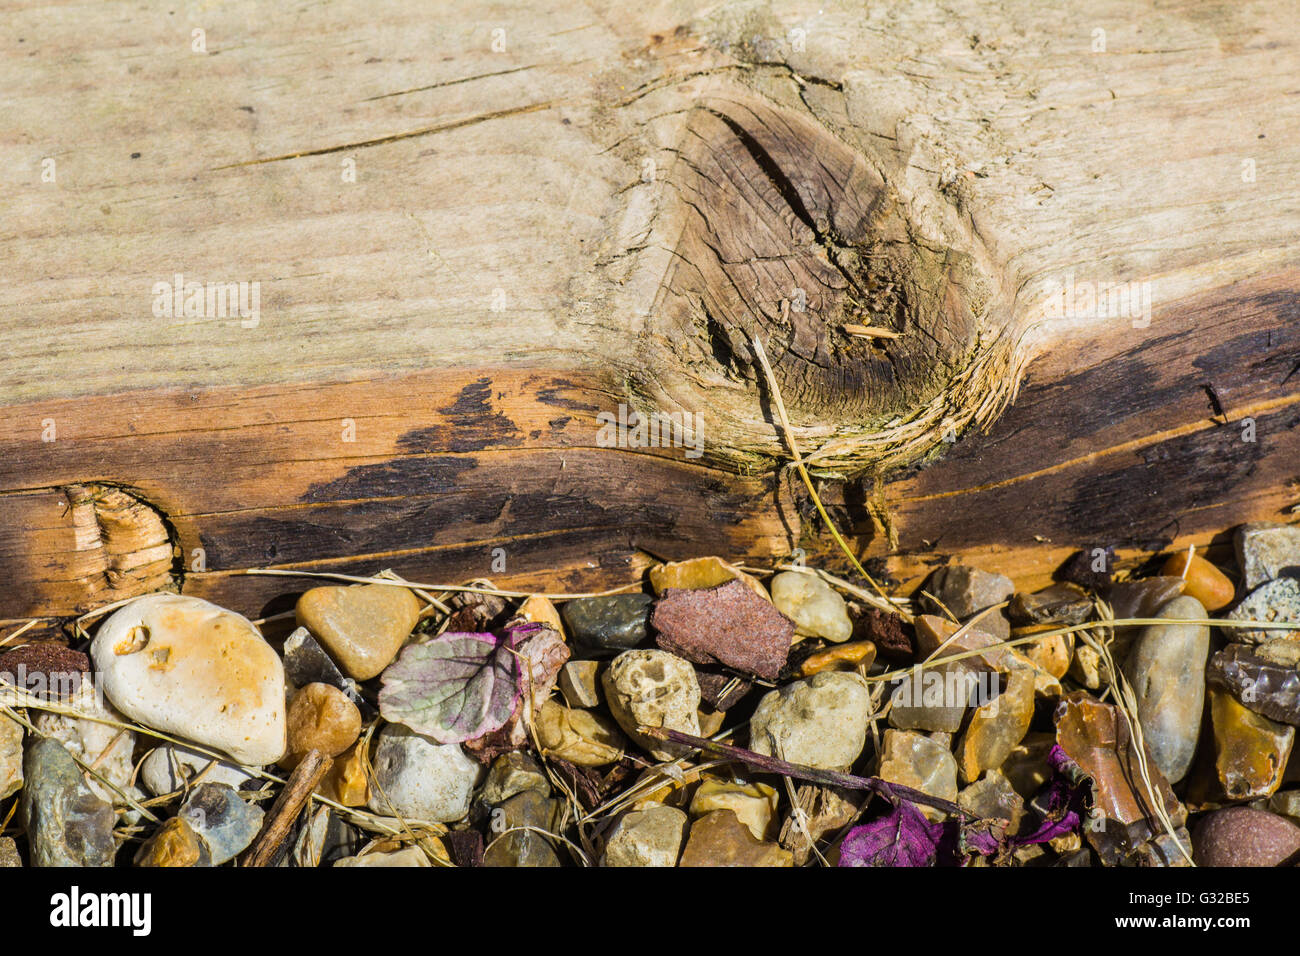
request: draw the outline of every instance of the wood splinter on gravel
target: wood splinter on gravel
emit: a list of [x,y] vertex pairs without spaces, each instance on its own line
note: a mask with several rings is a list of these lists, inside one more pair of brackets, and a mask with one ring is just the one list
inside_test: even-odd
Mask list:
[[261,830],[239,862],[241,867],[271,867],[280,847],[288,836],[297,818],[313,792],[333,764],[333,759],[316,750],[311,750],[290,776],[266,817]]

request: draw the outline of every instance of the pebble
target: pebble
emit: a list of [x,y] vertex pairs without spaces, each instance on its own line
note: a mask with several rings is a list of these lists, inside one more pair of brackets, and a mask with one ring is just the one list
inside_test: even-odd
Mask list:
[[700,817],[717,810],[730,809],[758,840],[766,840],[779,803],[778,792],[769,785],[755,782],[744,783],[709,777],[702,780],[696,789],[690,804],[689,812],[692,817]]
[[1000,769],[1017,793],[1026,800],[1031,798],[1040,790],[1050,777],[1050,770],[1047,760],[1051,748],[1056,745],[1056,734],[1048,732],[1030,733],[1014,747]]
[[[1163,576],[1115,583],[1105,593],[1105,600],[1110,605],[1115,619],[1152,618],[1167,602],[1182,594],[1184,583],[1181,578]],[[1081,642],[1075,648],[1068,674],[1084,686],[1096,690],[1112,679],[1108,668],[1100,654]],[[1110,647],[1113,659],[1121,664],[1126,658],[1133,642],[1142,628],[1138,626],[1115,627]]]
[[20,790],[23,785],[23,752],[22,745],[24,734],[24,728],[12,719],[0,714],[0,801],[4,800]]
[[472,793],[482,773],[482,767],[467,756],[459,744],[442,745],[401,725],[389,724],[379,733],[373,760],[375,783],[367,805],[376,813],[388,816],[399,815],[406,819],[436,823],[457,821],[468,814]]
[[648,576],[655,595],[661,595],[670,588],[683,589],[697,589],[712,588],[732,580],[742,580],[756,595],[770,601],[766,588],[757,579],[741,571],[733,565],[715,556],[708,556],[683,561],[661,564],[651,568]]
[[[181,790],[189,780],[193,780],[213,762],[215,758],[188,748],[170,744],[161,744],[149,753],[141,764],[139,778],[147,791],[155,796],[161,796]],[[218,760],[204,776],[202,782],[226,784],[236,789],[255,784],[257,778],[253,770]]]
[[936,665],[928,665],[919,672],[913,671],[899,682],[892,695],[888,720],[891,727],[907,730],[914,729],[951,733],[957,732],[962,724],[977,680],[991,678],[987,670],[978,670],[964,660],[944,662]]
[[1034,713],[1034,672],[1029,666],[1012,669],[1006,676],[1006,685],[994,699],[975,709],[957,747],[958,766],[962,780],[967,783],[973,782],[985,771],[1000,767],[1027,732]]
[[957,805],[981,818],[1004,820],[1008,822],[1007,832],[1016,833],[1025,812],[1024,799],[1017,793],[1009,779],[998,770],[994,769],[984,774],[981,778],[962,789],[957,796]]
[[[512,796],[493,811],[490,825],[491,841],[485,851],[482,865],[489,867],[558,867],[562,865],[550,839],[536,830],[553,831],[560,809],[559,801],[547,798],[535,790],[528,790]],[[514,829],[522,827],[530,827],[536,829]]]
[[[363,840],[361,831],[345,822],[330,807],[317,805],[313,809],[309,807],[300,817],[297,826],[297,834],[290,853],[282,855],[278,865],[311,868],[330,866],[341,859],[353,856],[361,851]],[[438,838],[428,834],[424,840],[431,846],[442,848]]]
[[[933,797],[955,801],[958,795],[957,764],[951,752],[939,742],[913,731],[887,730],[883,736],[880,764],[877,774],[881,779],[917,790]],[[929,819],[934,820],[945,816],[940,810],[920,805],[919,810]]]
[[1093,608],[1092,599],[1088,593],[1078,586],[1067,582],[1055,584],[1034,593],[1017,592],[1012,598],[1007,610],[1007,615],[1013,625],[1020,626],[1040,624],[1070,625],[1084,622],[1091,616]]
[[321,794],[346,807],[358,807],[366,805],[370,798],[370,791],[364,767],[362,747],[359,742],[336,758],[320,787]]
[[1291,818],[1293,822],[1300,821],[1300,790],[1290,790],[1277,792],[1268,801],[1268,808],[1271,812]]
[[31,864],[36,867],[113,867],[116,846],[112,832],[117,819],[111,805],[94,794],[85,783],[82,772],[66,749],[57,740],[37,739],[27,747],[24,763],[25,786],[22,792],[21,815],[31,852]]
[[433,867],[425,851],[416,846],[410,846],[403,849],[384,852],[372,852],[361,855],[347,857],[334,861],[333,867],[384,868],[389,867]]
[[869,669],[876,657],[876,647],[871,641],[858,641],[842,644],[811,655],[802,662],[800,669],[801,676],[807,677],[825,670],[864,670]]
[[719,665],[775,681],[786,661],[794,635],[794,624],[769,602],[759,598],[740,581],[732,581],[714,588],[699,590],[669,589],[656,603],[650,622],[658,633],[656,640],[661,648],[699,665]]
[[339,689],[355,704],[362,705],[363,701],[355,681],[343,675],[333,660],[307,628],[298,626],[286,639],[283,648],[283,659],[287,681],[294,687],[303,687],[315,683],[323,683]]
[[495,758],[479,793],[478,799],[490,806],[497,806],[517,794],[529,791],[536,791],[544,797],[551,797],[551,785],[546,775],[533,757],[524,751],[513,751]]
[[412,592],[403,587],[375,584],[344,586],[329,586],[310,589],[302,594],[295,607],[297,622],[316,637],[348,676],[360,681],[376,677],[393,661],[418,622],[422,604]]
[[[1097,825],[1085,828],[1087,839],[1106,865],[1136,862],[1130,858],[1137,848],[1154,838],[1161,832],[1160,823],[1153,823],[1148,793],[1127,724],[1114,706],[1097,700],[1083,691],[1075,691],[1064,696],[1056,709],[1057,742],[1067,757],[1092,779],[1095,813],[1100,819]],[[1173,792],[1168,781],[1147,749],[1146,760],[1147,775],[1173,827],[1182,827],[1187,821],[1186,809]]]
[[[1057,679],[1064,677],[1069,669],[1074,654],[1074,636],[1069,634],[1057,634],[1048,637],[1018,645],[1018,651],[1036,665],[1039,669]],[[1036,632],[1055,629],[1059,625],[1036,625],[1014,629],[1007,635],[1017,639],[1031,636]]]
[[1161,576],[1180,577],[1184,580],[1184,594],[1198,600],[1210,612],[1215,612],[1229,605],[1235,597],[1235,584],[1213,564],[1198,554],[1183,551],[1172,554],[1161,569]]
[[1271,523],[1260,522],[1244,524],[1238,528],[1234,536],[1234,544],[1245,590],[1252,590],[1267,581],[1281,577],[1287,569],[1292,569],[1292,574],[1300,573],[1300,527]]
[[[1244,621],[1250,620],[1271,623],[1300,623],[1300,579],[1293,577],[1281,577],[1263,583],[1247,594],[1237,606],[1224,617],[1231,620]],[[1256,643],[1281,638],[1300,639],[1294,630],[1259,628],[1234,628],[1229,631],[1229,640]]]
[[601,859],[601,867],[672,867],[676,865],[687,830],[688,822],[687,814],[676,808],[659,804],[623,813],[610,832]]
[[559,674],[558,685],[562,695],[570,707],[589,709],[601,706],[603,699],[600,688],[600,679],[599,674],[601,662],[593,660],[579,660],[566,663]]
[[193,789],[182,805],[178,815],[206,844],[209,850],[211,865],[218,866],[234,858],[250,845],[260,830],[264,817],[264,810],[241,799],[234,789],[224,784],[203,783]]
[[1256,799],[1270,796],[1279,788],[1294,742],[1295,728],[1269,719],[1246,708],[1226,691],[1212,686],[1209,691],[1214,753],[1214,763],[1220,794],[1230,800]]
[[1250,710],[1274,720],[1295,726],[1300,724],[1300,675],[1295,666],[1276,662],[1261,654],[1262,646],[1242,644],[1229,644],[1211,655],[1207,670],[1207,680],[1211,686],[1223,688]]
[[154,867],[177,868],[208,867],[213,865],[206,841],[194,830],[184,818],[178,816],[168,820],[150,836],[140,848],[134,859],[134,864],[138,867],[150,868]]
[[680,744],[656,740],[637,733],[638,726],[659,727],[699,736],[698,712],[701,696],[694,670],[687,661],[663,650],[635,650],[625,652],[613,660],[601,677],[609,709],[622,729],[658,760],[670,760],[690,752],[690,748]]
[[798,635],[808,637],[819,637],[837,643],[845,642],[852,636],[853,628],[844,599],[834,588],[815,574],[787,571],[775,575],[770,584],[772,602],[779,611],[794,622]]
[[720,809],[710,813],[692,823],[687,843],[678,865],[683,867],[793,867],[793,857],[790,851],[776,844],[758,840],[732,810]]
[[324,683],[313,683],[300,688],[290,701],[287,714],[288,749],[280,764],[289,769],[295,768],[311,750],[316,749],[333,759],[356,743],[361,731],[362,721],[360,710],[340,689]]
[[1241,807],[1231,807],[1210,812],[1195,827],[1192,837],[1194,859],[1199,866],[1218,867],[1275,867],[1291,861],[1300,850],[1300,827],[1283,817],[1263,810]]
[[584,710],[567,708],[553,700],[547,700],[539,711],[535,724],[538,740],[544,754],[581,766],[595,767],[607,765],[621,759],[625,750],[626,741],[616,724],[603,715]]
[[9,837],[0,837],[0,868],[21,868],[23,864],[14,839]]
[[951,565],[935,570],[921,590],[929,593],[920,595],[919,604],[928,614],[943,615],[945,609],[959,619],[966,619],[980,611],[1008,600],[1015,591],[1014,583],[1006,576],[963,565]]
[[251,622],[240,615],[198,598],[159,593],[136,599],[113,613],[101,626],[90,649],[106,697],[123,714],[155,730],[171,733],[227,753],[235,762],[255,767],[275,762],[284,754],[286,742],[284,670],[280,659]]
[[587,656],[598,657],[611,656],[635,647],[647,639],[647,628],[652,601],[650,596],[643,594],[623,594],[570,600],[563,605],[562,614],[576,651]]
[[515,613],[514,617],[528,623],[538,623],[550,628],[555,631],[564,639],[565,631],[561,615],[552,602],[543,595],[535,594],[525,599]]
[[[1191,763],[1200,730],[1206,691],[1205,671],[1209,650],[1210,633],[1208,626],[1178,623],[1146,626],[1136,639],[1123,669],[1133,688],[1146,743],[1156,765],[1170,782],[1176,783],[1186,775]],[[1205,609],[1196,598],[1181,596],[1168,603],[1156,616],[1162,618],[1205,618]]]
[[788,684],[770,692],[761,699],[750,720],[750,750],[789,762],[825,769],[847,769],[862,752],[866,739],[871,703],[867,683],[858,674],[830,671]]
[[39,734],[56,740],[85,765],[93,765],[96,771],[108,784],[88,773],[84,774],[88,787],[101,799],[112,804],[125,803],[118,790],[138,799],[143,795],[132,784],[134,769],[133,753],[137,734],[98,720],[125,722],[123,715],[96,696],[91,678],[86,677],[69,704],[85,717],[79,717],[51,712],[41,712],[35,716],[34,725]]

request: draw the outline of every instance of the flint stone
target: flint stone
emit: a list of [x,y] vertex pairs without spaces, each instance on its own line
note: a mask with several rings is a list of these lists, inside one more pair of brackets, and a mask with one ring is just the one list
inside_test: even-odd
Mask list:
[[31,849],[32,865],[36,867],[109,867],[113,865],[116,848],[112,832],[116,819],[112,806],[95,795],[85,783],[82,772],[69,753],[60,743],[51,739],[37,739],[28,746],[24,762],[25,786],[22,792],[21,814]]
[[323,683],[338,689],[360,708],[366,705],[355,681],[343,675],[334,661],[306,627],[298,627],[285,640],[283,654],[286,678],[293,686],[301,688],[313,683]]
[[1272,720],[1293,726],[1300,726],[1300,674],[1295,667],[1277,664],[1260,655],[1256,647],[1244,644],[1229,644],[1212,655],[1207,670],[1207,678],[1212,685],[1222,687],[1247,708]]
[[1066,582],[1053,585],[1033,593],[1017,592],[1012,598],[1007,610],[1007,615],[1013,625],[1022,626],[1042,624],[1070,625],[1085,622],[1091,615],[1094,606],[1091,597],[1079,586]]
[[922,589],[929,593],[920,595],[919,604],[928,614],[943,615],[945,606],[958,619],[966,619],[980,611],[1009,599],[1015,591],[1014,583],[1006,576],[963,565],[950,565],[938,569],[931,575]]

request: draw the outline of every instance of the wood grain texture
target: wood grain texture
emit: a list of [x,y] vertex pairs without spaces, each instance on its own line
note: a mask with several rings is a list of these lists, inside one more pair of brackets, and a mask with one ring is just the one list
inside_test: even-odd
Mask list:
[[[941,560],[975,560],[1039,582],[1074,547],[1115,543],[1131,561],[1145,549],[1210,537],[1239,520],[1287,516],[1295,488],[1300,179],[1300,29],[1268,3],[1103,3],[1052,9],[1032,0],[956,0],[941,7],[788,0],[771,4],[491,2],[451,6],[333,0],[308,7],[238,0],[206,8],[8,3],[0,63],[5,265],[0,287],[0,572],[0,620],[64,616],[164,582],[256,615],[283,598],[284,581],[242,575],[249,566],[376,571],[455,581],[490,573],[494,546],[507,549],[502,583],[590,588],[627,583],[651,560],[712,552],[769,563],[797,545],[830,553],[801,493],[773,469],[787,454],[747,339],[764,335],[800,444],[823,476],[853,479],[825,491],[837,516],[884,573],[906,585]],[[704,449],[601,447],[598,416],[620,408],[703,416]],[[158,315],[156,286],[181,282],[259,284],[258,315]],[[1139,283],[1151,296],[1151,320],[1055,307],[1062,286]],[[888,328],[896,337],[847,336],[845,324]],[[1242,417],[1255,418],[1257,442],[1240,442]]]

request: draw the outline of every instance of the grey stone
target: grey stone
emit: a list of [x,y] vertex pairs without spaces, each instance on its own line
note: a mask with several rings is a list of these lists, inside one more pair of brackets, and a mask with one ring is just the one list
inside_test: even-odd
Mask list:
[[85,783],[82,772],[69,753],[59,742],[48,739],[37,739],[27,749],[24,764],[26,784],[22,794],[21,813],[31,849],[33,865],[39,867],[112,867],[116,852],[112,831],[116,818],[111,805],[97,797]]
[[286,638],[283,649],[283,657],[286,679],[296,687],[301,688],[313,683],[323,683],[343,691],[353,703],[364,709],[369,709],[354,680],[345,676],[329,655],[306,627],[299,627]]
[[1270,580],[1276,579],[1290,568],[1292,576],[1300,574],[1300,527],[1272,523],[1258,522],[1241,525],[1235,532],[1234,541],[1238,563],[1242,576],[1242,586],[1249,591]]
[[[1143,627],[1123,668],[1133,688],[1147,747],[1156,765],[1171,783],[1181,780],[1190,766],[1200,729],[1206,693],[1205,673],[1210,641],[1209,628],[1202,625],[1174,623]],[[1166,604],[1156,617],[1204,619],[1207,615],[1203,606],[1196,598],[1181,596]]]
[[[1247,594],[1235,608],[1225,616],[1231,620],[1243,621],[1252,620],[1273,623],[1300,623],[1300,579],[1288,576],[1274,579],[1263,583]],[[1227,630],[1229,640],[1258,643],[1274,639],[1296,636],[1295,630],[1259,628],[1232,628]]]
[[609,834],[600,864],[606,867],[672,867],[676,865],[687,830],[688,820],[687,814],[676,808],[659,804],[628,812],[622,815]]
[[512,751],[498,757],[493,763],[479,794],[479,800],[490,806],[497,806],[519,793],[530,791],[535,791],[548,798],[552,789],[548,779],[534,758],[524,751]]
[[1006,576],[963,565],[951,565],[935,570],[922,589],[934,597],[920,595],[920,604],[926,613],[944,615],[944,606],[958,619],[965,619],[984,609],[1008,600],[1015,591],[1014,583]]
[[[131,783],[134,772],[133,752],[136,744],[136,733],[102,721],[126,722],[126,718],[108,703],[97,696],[92,680],[87,674],[81,681],[75,696],[67,703],[85,717],[43,711],[34,718],[34,725],[38,734],[57,740],[77,759],[87,766],[94,766],[96,772],[107,784],[90,774],[85,774],[87,784],[95,795],[111,804],[127,805],[119,790],[138,800],[144,797]],[[138,819],[138,811],[131,815]]]
[[750,721],[751,750],[787,761],[825,769],[845,769],[857,759],[865,745],[871,704],[866,682],[857,673],[825,671],[770,692],[761,699]]
[[[140,779],[148,791],[157,797],[181,790],[187,782],[196,779],[215,758],[187,747],[169,744],[162,744],[153,750],[144,760],[140,769]],[[255,771],[218,759],[215,764],[203,777],[203,783],[220,783],[239,789],[252,785],[257,779]]]
[[467,755],[459,744],[442,745],[402,725],[389,724],[379,735],[373,758],[376,786],[372,787],[368,807],[376,813],[390,816],[398,814],[410,820],[430,822],[450,822],[461,819],[468,813],[472,792],[482,773],[482,768]]
[[[482,865],[489,867],[558,867],[562,865],[550,839],[537,830],[553,831],[559,810],[559,802],[545,797],[537,791],[529,790],[513,795],[493,811],[489,828],[490,842],[485,851]],[[512,829],[530,827],[535,829]]]
[[564,604],[561,614],[569,631],[575,651],[590,656],[611,656],[635,647],[646,640],[652,598],[644,594],[624,594],[571,600]]
[[224,784],[202,783],[191,791],[178,813],[209,846],[212,865],[220,865],[232,859],[249,846],[261,828],[264,816],[264,810],[241,799],[234,789]]
[[[307,868],[338,865],[340,860],[355,856],[361,849],[364,842],[360,831],[346,823],[330,807],[320,806],[313,811],[304,815],[299,824],[291,853],[286,854],[284,864]],[[371,863],[350,865],[398,865],[394,864]],[[420,850],[421,857],[426,855]]]

